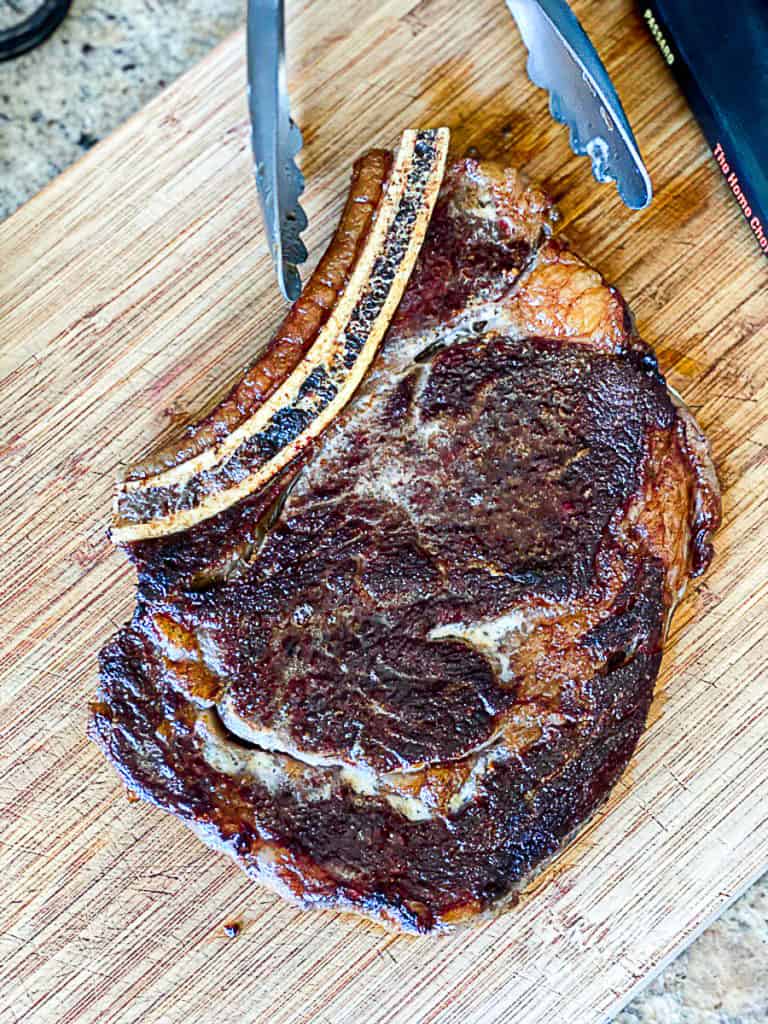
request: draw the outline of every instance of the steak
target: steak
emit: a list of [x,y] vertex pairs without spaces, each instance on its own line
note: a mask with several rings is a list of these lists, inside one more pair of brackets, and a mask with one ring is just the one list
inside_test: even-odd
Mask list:
[[[633,753],[652,699],[667,623],[689,577],[705,571],[720,513],[717,485],[705,441],[688,412],[670,396],[652,350],[640,339],[621,295],[551,233],[556,216],[547,197],[512,170],[466,158],[446,173],[418,261],[384,341],[355,396],[322,435],[259,491],[181,532],[126,544],[139,578],[134,618],[104,647],[90,733],[134,793],[183,819],[205,842],[230,854],[249,875],[303,906],[352,910],[398,930],[435,932],[503,906],[606,797]],[[221,408],[239,416],[232,396]]]

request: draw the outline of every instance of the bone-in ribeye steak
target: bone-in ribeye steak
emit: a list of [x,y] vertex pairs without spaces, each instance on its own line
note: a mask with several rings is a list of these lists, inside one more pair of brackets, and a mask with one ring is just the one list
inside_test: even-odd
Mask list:
[[[603,800],[628,761],[643,728],[658,671],[666,623],[688,577],[706,569],[720,503],[706,444],[689,415],[672,402],[651,349],[639,339],[622,296],[551,233],[552,209],[544,194],[511,171],[466,159],[447,172],[418,262],[375,361],[355,396],[317,441],[260,491],[184,531],[126,545],[140,577],[136,614],[102,651],[100,691],[93,710],[92,735],[135,793],[184,819],[207,843],[225,850],[253,877],[307,907],[342,907],[413,932],[437,930],[503,903]],[[219,420],[238,420],[243,384],[220,408]],[[359,234],[367,232],[377,195],[357,211]],[[190,452],[202,432],[216,430],[216,414],[189,433]],[[322,294],[316,279],[304,301]],[[385,175],[388,157],[373,154]],[[166,455],[153,468],[174,464]]]

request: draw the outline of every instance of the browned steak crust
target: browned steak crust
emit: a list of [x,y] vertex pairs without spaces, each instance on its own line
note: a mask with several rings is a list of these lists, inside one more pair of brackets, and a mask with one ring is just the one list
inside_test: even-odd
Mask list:
[[605,797],[633,751],[652,697],[666,622],[687,578],[705,568],[720,511],[713,474],[695,425],[672,404],[652,352],[637,336],[621,296],[549,233],[551,212],[545,196],[512,173],[464,160],[448,174],[416,271],[368,379],[319,444],[264,491],[181,534],[130,545],[140,580],[135,618],[105,647],[91,733],[132,789],[188,822],[209,843],[225,847],[249,873],[303,904],[353,909],[400,928],[427,932],[461,920],[510,894]]

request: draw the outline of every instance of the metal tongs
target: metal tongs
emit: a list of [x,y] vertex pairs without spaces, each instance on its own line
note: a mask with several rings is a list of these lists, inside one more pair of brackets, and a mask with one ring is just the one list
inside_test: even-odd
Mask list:
[[285,70],[284,0],[248,0],[247,33],[247,55],[249,100],[255,173],[266,233],[281,292],[288,301],[295,301],[301,293],[301,282],[297,267],[307,259],[308,253],[299,235],[307,226],[307,217],[299,203],[299,198],[304,189],[304,179],[294,159],[303,145],[301,132],[291,117]]
[[[652,200],[651,182],[618,95],[596,51],[565,0],[505,0],[529,52],[527,72],[533,83],[549,92],[551,116],[570,128],[570,146],[575,154],[589,156],[594,177],[598,182],[615,181],[622,201],[632,209],[643,209]],[[285,70],[284,0],[249,0],[247,33],[249,97],[256,179],[267,237],[281,291],[287,300],[294,301],[302,291],[298,267],[308,255],[300,236],[308,221],[299,201],[305,181],[294,159],[303,145],[301,133],[291,117]]]

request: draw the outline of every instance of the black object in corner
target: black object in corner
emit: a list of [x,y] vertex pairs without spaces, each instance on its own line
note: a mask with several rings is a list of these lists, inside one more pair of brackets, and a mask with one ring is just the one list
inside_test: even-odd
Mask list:
[[638,5],[644,22],[657,44],[663,58],[676,78],[709,144],[716,162],[753,233],[760,250],[768,256],[768,0],[679,0],[640,0]]
[[27,18],[11,28],[0,30],[0,61],[16,58],[41,44],[56,30],[68,13],[72,0],[47,0]]

